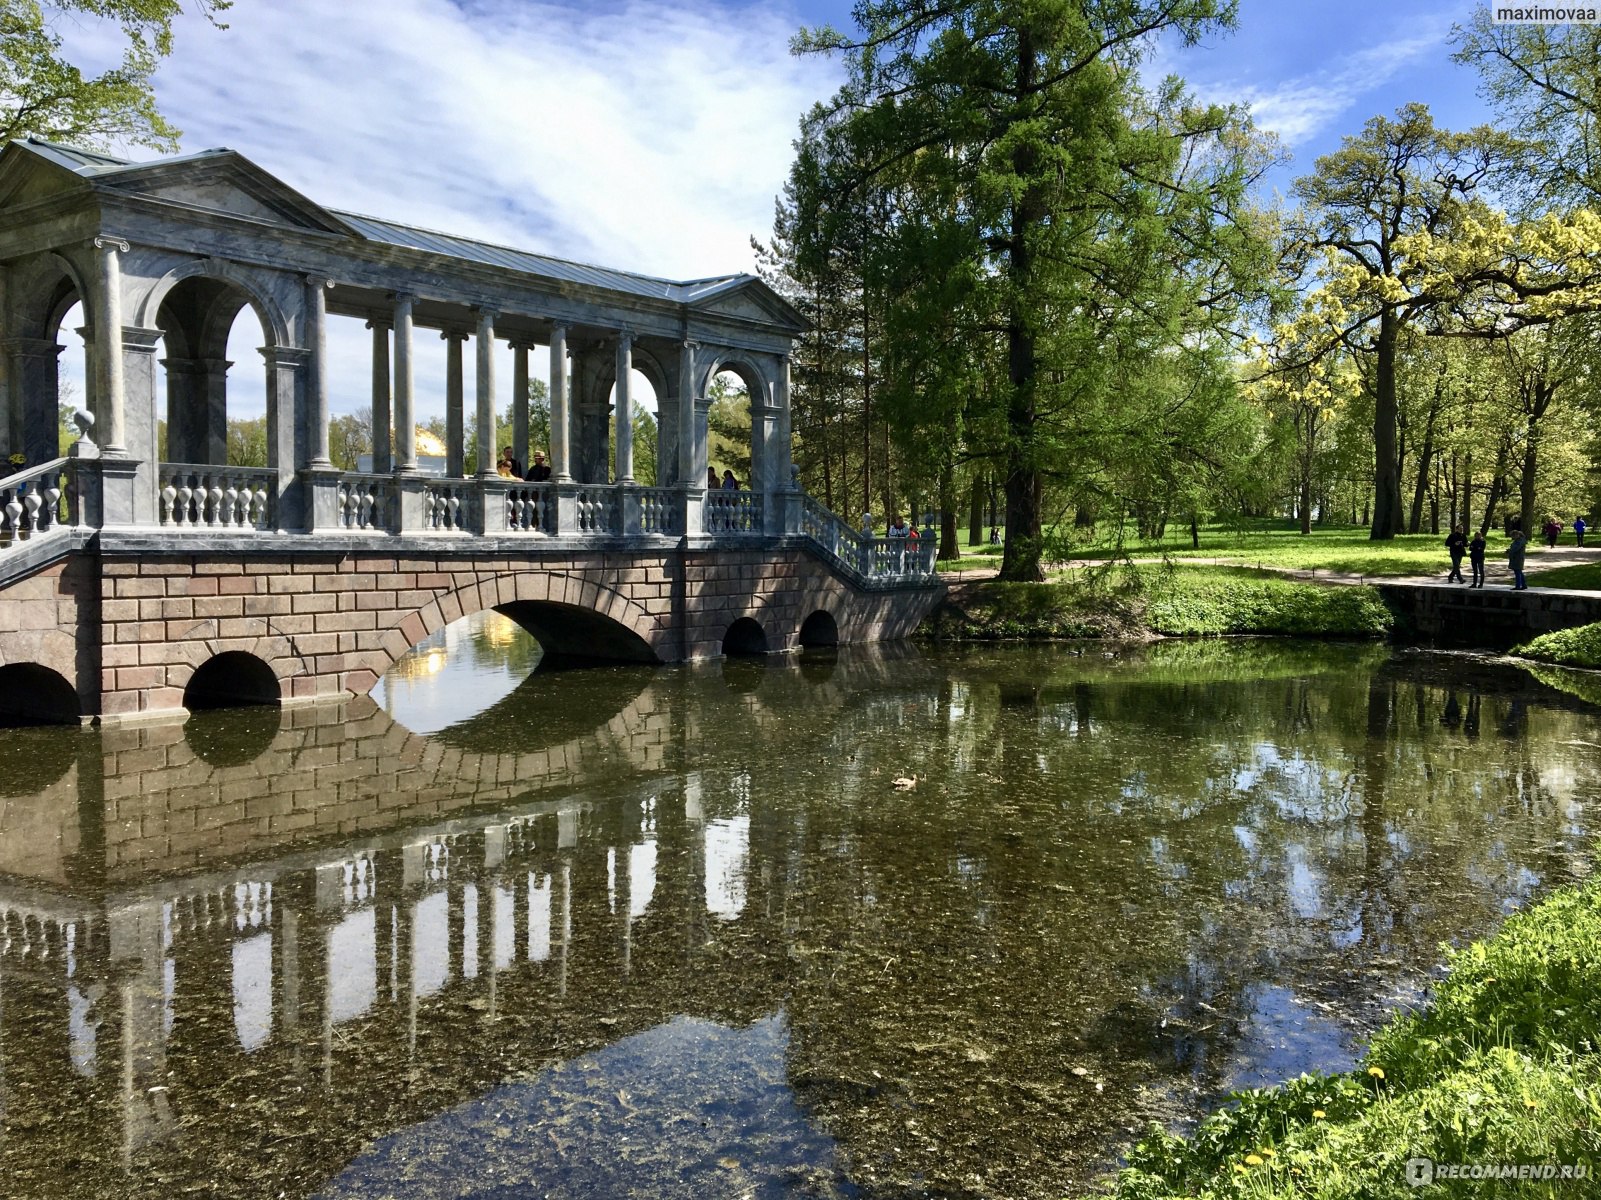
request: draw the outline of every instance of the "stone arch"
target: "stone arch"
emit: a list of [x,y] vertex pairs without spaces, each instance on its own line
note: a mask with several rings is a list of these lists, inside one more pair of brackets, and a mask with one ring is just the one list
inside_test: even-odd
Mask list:
[[768,636],[762,625],[751,616],[742,616],[733,621],[725,632],[722,641],[722,651],[725,656],[753,656],[764,655],[770,652]]
[[[529,627],[529,622],[538,623],[531,613],[569,614],[568,623],[560,625],[558,632],[581,632],[599,627],[592,623],[597,617],[619,627],[649,654],[633,661],[663,661],[669,630],[641,605],[615,589],[577,576],[536,570],[503,574],[438,594],[431,602],[395,620],[384,635],[379,649],[368,654],[346,675],[345,690],[365,692],[405,653],[432,634],[462,618],[487,609],[502,611],[539,638],[541,630]],[[573,619],[570,613],[587,612],[590,616]],[[582,652],[570,656],[583,659]]]
[[825,609],[816,609],[801,624],[798,634],[798,642],[803,647],[834,647],[840,644],[840,630],[835,617]]
[[281,308],[252,273],[228,261],[219,259],[194,259],[171,269],[152,285],[135,307],[138,325],[145,328],[156,328],[160,310],[168,295],[177,285],[188,279],[199,277],[217,280],[228,284],[243,294],[261,322],[268,347],[286,347],[292,345],[288,320]]
[[766,370],[756,357],[745,351],[726,348],[718,348],[710,352],[706,367],[696,374],[696,392],[698,396],[705,396],[717,374],[727,371],[734,373],[744,382],[753,402],[767,403],[773,382]]
[[0,729],[26,725],[77,725],[83,715],[78,693],[68,678],[56,669],[34,662],[18,662],[0,665]]
[[193,669],[184,684],[183,705],[191,710],[256,705],[278,705],[283,698],[278,673],[271,664],[255,654],[240,650],[225,650],[209,657]]

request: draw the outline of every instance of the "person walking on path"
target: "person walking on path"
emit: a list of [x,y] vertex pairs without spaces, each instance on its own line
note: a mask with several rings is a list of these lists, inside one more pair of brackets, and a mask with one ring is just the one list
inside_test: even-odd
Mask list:
[[1468,544],[1468,550],[1473,578],[1470,587],[1479,588],[1484,587],[1485,573],[1486,539],[1485,529],[1478,529]]
[[1451,570],[1448,576],[1448,582],[1465,583],[1461,570],[1461,562],[1467,548],[1467,541],[1461,525],[1457,523],[1444,543],[1451,560]]
[[1513,590],[1528,590],[1524,575],[1525,556],[1527,540],[1521,529],[1514,532],[1511,544],[1507,552],[1508,563],[1514,577]]
[[1542,528],[1548,547],[1554,548],[1561,533],[1561,524],[1553,517],[1549,517]]
[[1576,536],[1576,544],[1580,547],[1584,547],[1584,539],[1587,527],[1586,523],[1581,514],[1574,519],[1573,526]]

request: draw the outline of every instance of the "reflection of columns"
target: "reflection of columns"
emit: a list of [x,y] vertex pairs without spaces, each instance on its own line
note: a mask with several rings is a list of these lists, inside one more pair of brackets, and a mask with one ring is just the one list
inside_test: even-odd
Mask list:
[[619,334],[616,348],[615,427],[616,478],[618,482],[633,482],[633,467],[631,382],[632,360],[631,355],[632,335],[625,330]]
[[478,478],[483,479],[495,478],[498,474],[496,466],[499,449],[497,445],[497,419],[494,383],[494,322],[497,314],[493,309],[483,308],[479,310],[476,337],[476,390],[477,412],[476,448],[478,459]]
[[565,999],[567,993],[570,946],[572,934],[572,870],[570,861],[564,859],[561,868],[561,934],[559,995]]
[[391,435],[391,402],[389,322],[373,318],[367,324],[373,333],[372,344],[371,389],[372,472],[387,473],[392,470]]
[[514,459],[525,474],[530,469],[531,459],[529,452],[529,344],[520,342],[513,342],[513,435],[512,450]]
[[413,397],[414,377],[412,361],[413,341],[413,307],[416,297],[407,293],[397,293],[395,297],[394,344],[395,367],[394,376],[394,409],[396,469],[403,472],[415,472],[417,468],[415,441],[415,417]]
[[299,913],[280,905],[277,916],[277,947],[280,958],[280,998],[281,1026],[284,1038],[290,1049],[294,1069],[297,1074],[301,1068],[300,1060],[301,1048],[299,1037],[300,973]]
[[551,409],[551,444],[549,448],[553,478],[557,481],[571,481],[568,373],[568,361],[565,326],[555,325],[552,329],[550,348],[550,377],[549,398]]
[[445,331],[439,336],[447,342],[446,426],[447,459],[445,472],[448,477],[459,478],[464,474],[464,388],[463,345],[467,334],[459,331]]
[[332,468],[329,454],[329,406],[326,331],[326,290],[333,285],[329,279],[317,276],[306,276],[306,304],[309,327],[306,342],[312,353],[308,397],[310,467]]
[[121,280],[118,251],[128,252],[128,243],[112,237],[95,237],[92,244],[99,251],[94,310],[91,316],[95,334],[93,410],[96,414],[102,446],[109,456],[127,456],[124,404]]
[[631,974],[632,930],[633,919],[632,906],[632,845],[625,840],[613,847],[615,904],[621,919],[623,940],[622,955],[622,970],[625,977]]

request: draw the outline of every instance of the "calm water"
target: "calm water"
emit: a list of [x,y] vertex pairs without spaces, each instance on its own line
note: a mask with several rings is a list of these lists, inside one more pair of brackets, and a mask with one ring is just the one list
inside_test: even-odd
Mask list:
[[0,740],[0,1194],[45,1197],[1058,1197],[1094,1179],[1145,1120],[1187,1121],[1227,1089],[1349,1063],[1375,1022],[1428,987],[1442,943],[1484,934],[1510,909],[1584,872],[1597,815],[1599,710],[1516,669],[1465,657],[1259,642],[928,653],[903,649],[680,669],[538,672],[536,647],[492,619],[418,649],[373,696],[341,707],[205,715],[186,724],[110,731],[8,730]]

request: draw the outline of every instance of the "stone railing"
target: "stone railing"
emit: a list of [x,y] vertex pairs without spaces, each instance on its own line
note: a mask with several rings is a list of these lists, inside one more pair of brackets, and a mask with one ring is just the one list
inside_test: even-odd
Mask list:
[[245,532],[272,528],[272,506],[274,473],[262,468],[162,463],[158,469],[158,523],[165,529],[197,529]]
[[574,497],[576,513],[576,531],[581,534],[594,535],[619,533],[619,510],[617,493],[614,488],[606,485],[585,485],[576,490]]
[[639,507],[639,527],[642,534],[660,536],[679,536],[683,533],[682,509],[679,490],[670,488],[639,488],[632,495]]
[[555,503],[552,485],[544,484],[508,482],[503,484],[491,481],[484,485],[484,513],[501,515],[500,524],[486,523],[486,532],[532,532],[552,533],[556,527]]
[[70,482],[73,459],[61,458],[0,479],[0,553],[75,523],[75,499]]
[[422,505],[422,530],[427,531],[471,532],[475,523],[476,503],[480,498],[472,481],[460,480],[428,480],[423,484]]
[[347,474],[340,475],[337,487],[337,522],[339,528],[353,530],[390,531],[398,527],[398,497],[393,476],[385,474]]
[[764,533],[762,497],[761,493],[718,489],[707,491],[705,514],[705,529],[708,534],[759,534]]
[[800,533],[835,564],[869,581],[903,582],[935,579],[936,542],[934,538],[876,538],[859,533],[811,497],[805,496],[801,506]]

